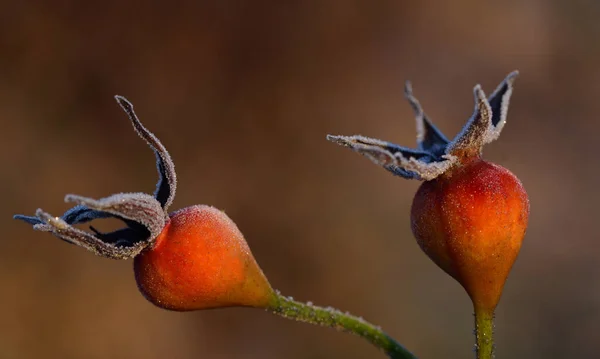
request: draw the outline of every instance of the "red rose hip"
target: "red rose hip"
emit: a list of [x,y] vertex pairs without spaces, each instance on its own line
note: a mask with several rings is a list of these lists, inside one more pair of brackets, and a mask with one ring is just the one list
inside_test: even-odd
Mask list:
[[[159,179],[154,194],[138,193],[121,193],[97,200],[68,194],[64,200],[78,203],[58,218],[38,209],[35,217],[18,215],[14,218],[30,223],[38,230],[50,232],[65,241],[85,248],[100,256],[113,259],[134,259],[134,273],[140,291],[152,303],[162,308],[181,311],[236,306],[246,306],[266,308],[276,299],[276,295],[254,258],[241,232],[235,224],[224,212],[209,206],[201,205],[188,207],[170,214],[168,210],[175,196],[177,184],[174,165],[168,152],[159,140],[141,124],[130,102],[117,95],[116,100],[127,114],[135,130],[155,152]],[[78,229],[75,225],[105,218],[115,218],[124,222],[126,226],[116,231],[103,233],[90,226],[91,232]]]
[[518,254],[527,227],[529,208],[528,197],[520,181],[508,170],[500,166],[481,160],[476,160],[422,184],[414,197],[411,213],[411,223],[413,232],[420,247],[437,265],[454,278],[463,286],[471,298],[476,308],[493,311],[499,301],[505,281]]
[[135,278],[141,291],[149,301],[162,308],[181,311],[233,306],[266,307],[273,298],[273,291],[266,278],[256,262],[242,234],[234,222],[221,211],[209,206],[200,205],[183,209],[172,214],[162,233],[157,238],[153,247],[141,252],[134,260]]
[[414,198],[411,211],[411,227],[419,245],[429,258],[464,287],[473,302],[476,316],[477,358],[489,358],[493,357],[492,328],[493,315],[503,290],[504,284],[520,249],[527,228],[529,205],[527,195],[520,181],[506,168],[481,160],[483,145],[497,139],[505,124],[509,102],[517,72],[512,72],[487,99],[479,85],[474,87],[475,109],[465,128],[450,142],[427,118],[418,100],[414,96],[409,82],[405,87],[406,96],[415,111],[417,119],[417,149],[406,148],[389,142],[362,136],[327,136],[330,140],[359,152],[394,174],[409,179],[424,180]]

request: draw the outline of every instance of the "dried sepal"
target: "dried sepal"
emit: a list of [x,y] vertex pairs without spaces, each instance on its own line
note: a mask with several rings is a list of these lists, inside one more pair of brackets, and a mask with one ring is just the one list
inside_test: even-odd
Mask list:
[[417,129],[417,141],[418,149],[428,152],[437,156],[442,156],[445,152],[446,147],[450,141],[446,137],[440,130],[435,127],[424,111],[419,101],[413,94],[412,85],[409,80],[405,82],[405,96],[412,108],[415,114]]
[[[60,218],[68,224],[72,225],[75,224],[85,223],[91,221],[95,219],[108,218],[113,216],[108,213],[95,210],[86,207],[82,205],[78,205],[71,208],[64,213]],[[38,217],[34,216],[16,215],[12,218],[20,220],[33,225],[43,223]]]
[[65,202],[74,202],[78,204],[94,210],[108,213],[118,218],[129,220],[144,226],[150,234],[150,238],[156,238],[160,233],[164,227],[166,220],[162,213],[162,208],[157,200],[153,197],[144,193],[121,193],[97,200],[80,196],[70,194],[65,197]]
[[[101,256],[113,259],[125,259],[134,257],[143,249],[153,244],[154,239],[160,234],[166,223],[161,205],[154,197],[143,193],[127,193],[113,195],[99,200],[73,195],[66,195],[65,201],[79,203],[60,217],[54,217],[40,209],[36,210],[36,217],[17,215],[13,218],[22,220],[33,225],[36,230],[50,232],[59,238],[70,243],[83,247]],[[128,226],[112,232],[103,233],[90,226],[93,234],[73,227],[74,224],[84,223],[101,218],[118,218]]]
[[488,101],[492,112],[491,126],[486,135],[485,143],[490,143],[498,138],[506,122],[509,104],[513,89],[513,83],[518,75],[518,71],[512,71],[489,97]]
[[480,85],[474,87],[475,106],[474,113],[460,133],[456,137],[447,147],[446,152],[453,155],[466,157],[477,156],[481,154],[487,133],[491,126],[491,121],[492,113],[488,102]]
[[176,191],[176,174],[173,162],[167,150],[158,139],[158,138],[143,126],[134,111],[133,106],[128,100],[121,96],[115,96],[115,99],[126,113],[131,121],[135,130],[141,138],[143,138],[146,142],[155,152],[157,160],[157,169],[159,174],[159,178],[154,195],[156,199],[160,202],[166,215],[168,216],[167,210],[172,203],[174,199]]
[[83,205],[76,205],[70,209],[65,212],[61,218],[67,223],[72,225],[75,224],[86,223],[96,219],[108,218],[111,217],[111,214],[89,208]]
[[360,153],[394,174],[404,178],[428,181],[438,177],[453,167],[470,161],[481,156],[483,145],[497,139],[505,123],[510,98],[513,88],[513,83],[519,72],[515,71],[508,75],[488,99],[479,85],[474,87],[475,109],[473,114],[459,134],[451,142],[433,124],[424,111],[420,103],[413,94],[411,83],[406,81],[405,88],[405,96],[415,113],[417,128],[417,150],[396,145],[387,141],[361,136],[341,136],[327,135],[328,140],[352,149]]
[[[153,245],[155,240],[164,228],[169,217],[167,209],[174,199],[176,186],[176,176],[173,163],[166,149],[157,138],[142,125],[133,110],[133,105],[121,96],[116,96],[116,100],[127,114],[139,136],[143,138],[156,154],[159,179],[154,196],[143,193],[121,193],[97,200],[75,195],[66,195],[65,201],[78,203],[59,217],[55,217],[41,210],[36,211],[36,216],[15,215],[13,218],[29,223],[37,230],[50,232],[62,240],[83,247],[103,257],[114,259],[123,259],[132,258],[145,248]],[[104,218],[115,218],[123,221],[125,227],[112,232],[102,233],[90,225],[91,233],[73,226]]]
[[384,141],[357,135],[355,136],[336,136],[328,135],[327,139],[338,144],[348,147],[361,154],[396,175],[409,179],[428,180],[436,177],[448,169],[456,159],[451,156],[445,155],[439,160],[429,153],[425,151],[412,149],[400,146]]
[[148,245],[144,241],[132,243],[125,242],[125,241],[110,243],[99,238],[87,232],[71,226],[59,217],[54,217],[48,213],[40,209],[36,210],[36,216],[41,222],[32,226],[36,230],[49,232],[61,239],[84,248],[100,256],[111,259],[125,259],[132,258],[143,250]]
[[43,221],[38,218],[34,216],[16,215],[14,215],[13,218],[14,219],[23,221],[34,226],[38,224],[43,224]]

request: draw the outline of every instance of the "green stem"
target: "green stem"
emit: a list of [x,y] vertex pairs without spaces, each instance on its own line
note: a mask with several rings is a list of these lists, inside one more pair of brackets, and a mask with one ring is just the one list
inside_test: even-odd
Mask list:
[[494,311],[483,310],[475,308],[475,324],[476,346],[476,359],[494,359],[494,354],[493,330],[494,325]]
[[267,310],[282,317],[321,326],[333,328],[337,330],[355,334],[365,339],[383,351],[392,359],[416,359],[416,357],[379,328],[365,321],[361,318],[356,317],[349,314],[345,314],[333,308],[324,308],[295,301],[293,299],[285,297],[277,293]]

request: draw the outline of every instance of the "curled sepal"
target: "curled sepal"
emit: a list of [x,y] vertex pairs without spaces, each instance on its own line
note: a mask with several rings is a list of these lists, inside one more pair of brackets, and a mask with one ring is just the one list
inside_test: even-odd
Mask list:
[[[95,210],[86,207],[82,205],[77,205],[66,211],[61,217],[56,217],[57,220],[60,220],[69,225],[84,223],[97,219],[113,217],[108,213]],[[45,226],[45,222],[37,216],[14,215],[13,219],[21,220],[34,226],[34,229],[45,231],[51,231],[49,227]],[[74,241],[59,236],[58,238],[65,240],[68,243],[74,244]],[[37,213],[44,213],[40,208]],[[35,225],[43,225],[36,228]],[[94,231],[96,230],[92,227],[89,227]]]
[[83,205],[76,205],[70,209],[65,212],[61,218],[67,223],[73,225],[73,224],[86,223],[96,219],[106,218],[111,217],[111,214],[89,208]]
[[[65,212],[60,218],[62,220],[66,223],[70,225],[84,223],[97,219],[113,217],[108,213],[91,209],[85,206],[81,205],[76,205]],[[21,220],[32,225],[43,223],[41,219],[35,216],[14,215],[13,218],[16,219]]]
[[[142,250],[152,244],[165,226],[165,220],[160,203],[152,196],[142,193],[127,193],[114,195],[98,200],[68,194],[64,199],[68,202],[75,202],[79,204],[69,210],[61,217],[55,217],[40,209],[36,211],[36,217],[16,215],[13,217],[31,224],[35,230],[50,232],[60,239],[87,249],[100,256],[112,259],[125,259],[134,257]],[[125,223],[127,227],[111,232],[103,233],[90,226],[92,233],[73,227],[74,224],[89,222],[95,219],[110,217],[120,219]]]
[[350,148],[366,157],[396,175],[409,179],[429,180],[438,176],[449,168],[456,159],[451,156],[443,155],[441,160],[436,160],[435,156],[425,151],[406,148],[388,142],[362,136],[337,136],[327,135],[328,140]]
[[386,141],[360,136],[336,136],[328,135],[327,139],[333,142],[350,148],[362,154],[394,174],[404,178],[429,181],[435,179],[453,168],[477,160],[481,157],[483,145],[497,139],[506,121],[508,106],[513,87],[513,83],[519,72],[515,71],[508,75],[488,99],[479,85],[474,87],[475,103],[475,109],[473,114],[459,134],[451,142],[433,124],[426,115],[420,103],[413,94],[411,83],[406,81],[405,88],[405,96],[415,113],[417,128],[417,150],[396,145]]
[[[67,195],[64,201],[77,203],[77,205],[69,210],[61,217],[54,217],[38,208],[35,217],[19,215],[13,217],[31,224],[34,229],[45,232],[50,232],[59,238],[65,241],[87,249],[100,256],[112,259],[122,259],[133,258],[143,249],[153,244],[165,225],[165,219],[161,205],[154,197],[144,193],[121,193],[97,200],[74,195]],[[88,222],[95,219],[112,217],[122,220],[127,226],[112,232],[103,233],[90,226],[93,234],[72,226],[76,224]]]
[[153,197],[144,193],[121,193],[97,200],[70,194],[65,197],[65,201],[70,202],[74,202],[87,207],[93,210],[109,213],[118,218],[132,221],[141,225],[148,231],[150,240],[156,238],[164,228],[166,220],[162,215],[162,208],[159,202]]
[[473,91],[475,99],[475,107],[474,112],[464,128],[448,146],[446,152],[452,155],[469,158],[481,155],[486,135],[491,126],[492,113],[488,102],[480,85],[476,85]]
[[419,101],[413,94],[412,85],[410,81],[406,81],[405,86],[405,96],[414,111],[417,125],[417,141],[418,149],[428,152],[440,158],[445,152],[446,147],[450,141],[446,137],[440,130],[435,127],[424,111]]
[[[66,195],[65,202],[77,202],[75,206],[68,210],[60,217],[55,217],[41,210],[37,211],[35,216],[16,215],[12,217],[33,225],[36,230],[50,232],[64,241],[81,246],[101,256],[114,259],[122,259],[131,258],[138,254],[143,249],[152,245],[164,228],[169,218],[167,209],[175,197],[176,177],[173,163],[167,151],[158,139],[142,125],[133,110],[133,105],[121,96],[115,96],[116,100],[127,114],[139,136],[143,138],[156,154],[159,179],[156,190],[153,196],[145,193],[122,193],[113,195],[97,200],[75,195]],[[115,218],[120,220],[125,224],[124,228],[110,232],[102,232],[90,226],[91,233],[72,226],[104,218]]]
[[513,84],[519,73],[518,71],[512,71],[490,96],[488,100],[492,114],[491,125],[486,135],[485,143],[490,143],[498,138],[506,122],[509,104],[513,89]]
[[[135,242],[131,242],[125,238],[121,238],[121,240],[111,243],[103,240],[87,232],[71,226],[60,217],[54,217],[48,213],[38,208],[36,215],[39,223],[34,224],[33,228],[40,231],[49,232],[61,239],[84,248],[102,257],[113,259],[126,259],[134,257],[146,247],[147,243],[143,241]],[[32,218],[23,216],[15,216],[15,218],[27,221],[25,218]]]
[[133,106],[128,100],[121,96],[116,95],[115,99],[126,113],[131,121],[135,130],[138,134],[155,152],[157,161],[157,169],[159,174],[159,178],[154,195],[161,204],[166,216],[168,216],[167,210],[172,203],[174,199],[176,191],[176,174],[173,162],[168,152],[157,137],[144,127],[138,118],[134,111]]

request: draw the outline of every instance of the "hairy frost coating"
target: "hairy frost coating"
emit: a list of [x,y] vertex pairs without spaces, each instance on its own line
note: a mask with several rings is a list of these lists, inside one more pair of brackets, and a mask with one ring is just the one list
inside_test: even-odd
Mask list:
[[513,83],[519,72],[515,70],[503,80],[488,99],[479,84],[474,87],[475,107],[473,114],[459,134],[451,141],[433,125],[423,110],[419,101],[414,97],[410,82],[405,83],[405,95],[415,113],[417,126],[417,148],[413,149],[401,146],[385,141],[358,135],[350,136],[327,135],[328,140],[356,151],[396,175],[407,179],[432,180],[439,176],[460,162],[461,158],[481,155],[483,145],[491,142],[498,138],[506,122],[509,103],[513,88]]
[[[34,216],[15,215],[13,218],[24,221],[32,225],[35,230],[48,232],[65,241],[85,248],[100,256],[113,259],[126,259],[134,257],[147,247],[152,245],[164,227],[168,219],[168,209],[174,198],[176,190],[176,175],[174,165],[169,154],[158,138],[145,128],[139,120],[133,109],[133,105],[122,96],[115,96],[116,100],[128,116],[136,132],[151,148],[155,152],[159,177],[155,192],[151,195],[144,193],[119,193],[98,200],[70,194],[65,197],[65,201],[77,204],[67,211],[60,217],[55,217],[39,208]],[[91,232],[84,231],[72,226],[76,224],[86,223],[100,218],[116,218],[122,220],[127,227],[111,232],[103,233],[90,226]]]

